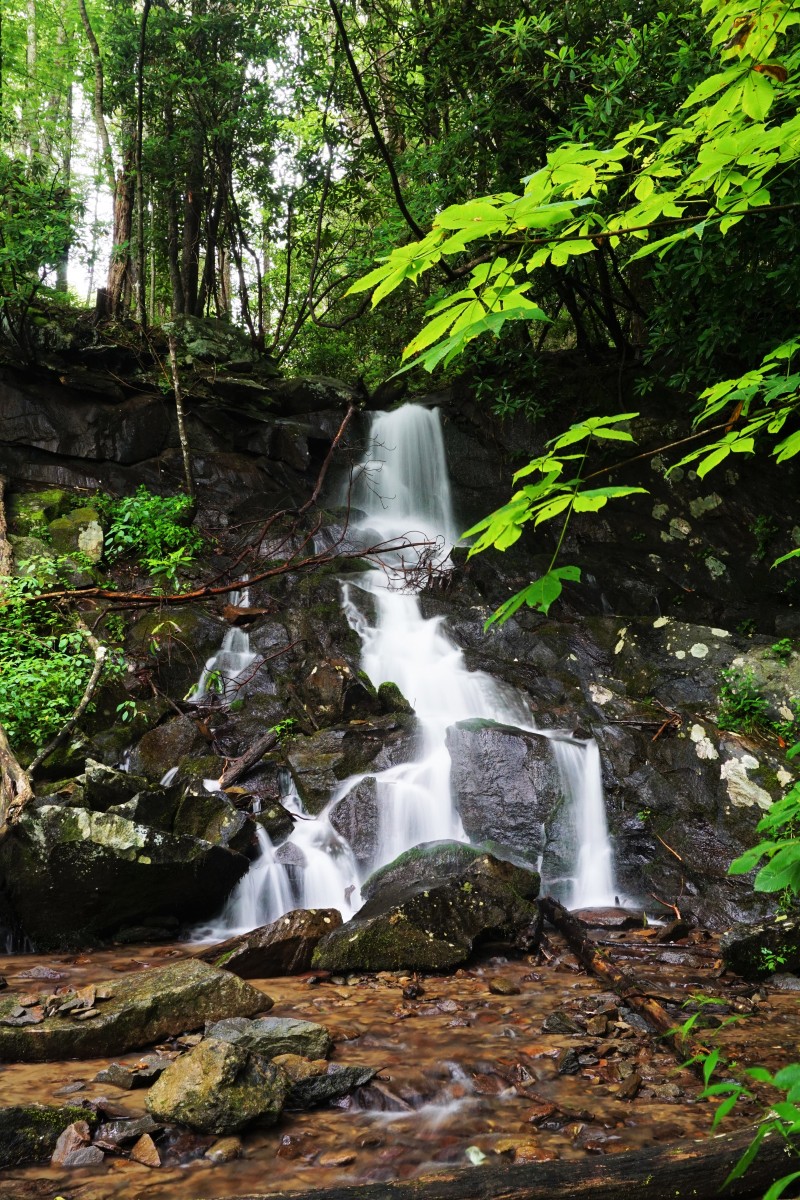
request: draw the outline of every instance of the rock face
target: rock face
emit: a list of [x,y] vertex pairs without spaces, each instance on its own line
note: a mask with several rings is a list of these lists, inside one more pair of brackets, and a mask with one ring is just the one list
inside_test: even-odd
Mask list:
[[314,1059],[327,1058],[334,1045],[326,1028],[316,1023],[290,1018],[262,1018],[258,1020],[250,1020],[240,1017],[231,1017],[211,1024],[206,1030],[208,1037],[233,1043],[270,1060],[286,1053]]
[[96,813],[87,809],[48,805],[27,812],[0,849],[0,868],[5,878],[5,906],[39,950],[59,949],[110,933],[124,924],[135,924],[155,916],[193,919],[214,913],[250,864],[242,854],[198,838],[165,833],[112,813]]
[[401,714],[378,717],[349,726],[323,730],[311,736],[294,738],[287,756],[288,764],[300,795],[309,811],[316,814],[324,807],[336,785],[350,776],[368,769],[379,770],[414,759],[416,722],[413,716]]
[[192,959],[144,972],[118,976],[106,985],[109,998],[97,1004],[97,1012],[93,1019],[77,1019],[70,1013],[45,1018],[34,1024],[18,1025],[12,1014],[17,1007],[15,998],[0,1000],[0,1061],[43,1062],[67,1058],[87,1058],[119,1054],[228,1016],[250,1016],[273,1006],[269,997],[229,973]]
[[314,949],[321,938],[342,924],[341,914],[335,909],[293,910],[270,924],[216,945],[201,953],[198,957],[244,978],[265,978],[299,973],[310,968]]
[[438,970],[450,968],[466,960],[475,944],[488,937],[502,938],[524,946],[534,941],[538,912],[533,902],[539,890],[539,875],[475,850],[470,863],[443,880],[441,846],[434,844],[433,849],[424,847],[401,856],[399,870],[394,863],[385,869],[377,886],[368,889],[370,897],[357,916],[321,941],[314,954],[313,965],[334,971],[415,969]]
[[92,1126],[97,1125],[97,1116],[92,1110],[76,1106],[55,1107],[35,1104],[11,1106],[0,1108],[0,1169],[17,1166],[25,1163],[46,1161],[50,1158],[63,1131],[73,1123],[83,1121]]
[[286,1075],[262,1056],[232,1042],[208,1037],[170,1066],[150,1090],[146,1103],[147,1109],[155,1119],[184,1124],[199,1132],[220,1135],[235,1133],[256,1121],[273,1124],[280,1115],[288,1088]]
[[765,979],[773,973],[800,972],[800,919],[779,915],[770,921],[753,926],[735,927],[721,936],[721,948],[725,965],[746,979],[755,980]]
[[451,790],[467,836],[475,843],[491,840],[536,854],[544,851],[546,827],[553,822],[562,801],[563,792],[548,737],[485,720],[467,720],[450,727],[447,732],[447,746],[451,759]]

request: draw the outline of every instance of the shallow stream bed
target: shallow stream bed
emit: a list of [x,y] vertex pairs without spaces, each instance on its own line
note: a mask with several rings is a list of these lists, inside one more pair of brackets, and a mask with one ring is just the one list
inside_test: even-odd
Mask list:
[[[162,1152],[163,1166],[153,1169],[114,1155],[92,1170],[38,1166],[5,1171],[0,1178],[0,1197],[87,1200],[234,1197],[254,1193],[411,1178],[446,1166],[475,1164],[474,1171],[492,1170],[492,1163],[579,1159],[703,1136],[710,1128],[714,1105],[698,1099],[701,1083],[621,1002],[581,969],[555,936],[551,961],[506,958],[501,948],[489,949],[472,968],[444,976],[377,975],[321,980],[309,976],[251,981],[275,1000],[271,1015],[300,1017],[326,1024],[335,1040],[335,1061],[373,1065],[381,1071],[374,1084],[325,1109],[285,1114],[279,1125],[243,1134],[243,1157],[217,1166],[203,1156],[214,1140],[189,1134]],[[679,951],[651,946],[652,930],[616,935],[635,947],[627,966],[648,983],[656,1000],[680,1003],[700,993],[725,999],[727,1007],[708,1006],[706,1012],[741,1018],[716,1035],[737,1061],[774,1067],[791,1059],[800,1041],[800,995],[719,977],[714,941]],[[115,1116],[143,1114],[146,1090],[127,1091],[93,1081],[109,1059],[38,1064],[4,1064],[0,1069],[1,1103],[99,1101]],[[166,963],[188,952],[185,945],[104,950],[71,957],[14,956],[3,959],[2,970],[12,991],[29,992],[43,978],[59,983],[83,984]],[[725,1124],[728,1129],[751,1123],[758,1109],[744,1106]],[[572,1020],[578,1028],[572,1033],[551,1028]],[[140,1056],[133,1053],[118,1060],[134,1064]],[[685,958],[682,964],[645,959]],[[634,1098],[621,1099],[626,1083]]]

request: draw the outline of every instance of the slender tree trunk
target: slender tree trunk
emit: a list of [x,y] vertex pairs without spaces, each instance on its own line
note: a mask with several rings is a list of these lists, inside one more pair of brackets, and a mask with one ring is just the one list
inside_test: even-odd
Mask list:
[[[167,190],[167,250],[168,266],[172,295],[172,316],[185,313],[185,299],[180,265],[179,244],[178,200],[176,188],[170,179]],[[165,127],[168,148],[172,145],[174,137],[174,116],[171,99],[168,98],[165,107]]]
[[[71,78],[67,81],[65,123],[62,161],[63,165],[64,187],[68,198],[71,193],[71,171],[73,127],[73,91]],[[68,278],[69,260],[71,244],[69,240],[63,248],[58,260],[56,268],[56,291],[66,293],[68,289]]]
[[203,149],[202,132],[197,126],[194,130],[186,179],[186,189],[184,203],[184,221],[181,272],[181,282],[184,302],[183,311],[190,315],[198,315],[198,293],[203,184]]
[[179,435],[183,462],[185,489],[194,506],[196,498],[194,478],[191,457],[191,453],[185,421],[185,412],[183,404],[183,396],[178,365],[176,341],[174,335],[170,334],[169,339],[169,357],[176,409]]
[[143,120],[144,67],[147,26],[152,0],[144,0],[140,26],[137,65],[136,96],[136,130],[135,153],[137,216],[137,319],[144,329],[147,321],[145,272],[146,255],[144,225],[143,138]]
[[79,12],[89,46],[94,68],[93,114],[102,150],[101,159],[107,183],[112,193],[116,191],[116,180],[112,149],[104,112],[104,70],[100,49],[87,12],[85,0],[78,0]]
[[32,161],[39,154],[40,146],[36,107],[37,90],[36,86],[37,48],[36,13],[36,0],[27,0],[26,10],[26,85],[24,108],[24,133],[28,146],[29,157]]
[[135,180],[135,142],[131,136],[132,130],[128,129],[127,145],[123,165],[118,174],[115,185],[113,228],[113,245],[106,286],[108,313],[113,317],[119,316],[129,300],[132,286],[131,273],[131,241],[133,226]]

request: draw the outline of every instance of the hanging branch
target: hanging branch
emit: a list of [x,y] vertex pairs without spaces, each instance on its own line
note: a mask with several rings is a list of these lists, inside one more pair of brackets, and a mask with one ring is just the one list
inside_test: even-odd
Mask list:
[[28,775],[32,778],[38,768],[63,742],[73,730],[89,706],[103,670],[108,653],[108,649],[94,635],[79,615],[77,619],[77,627],[85,636],[94,654],[94,666],[80,701],[70,718],[49,743],[37,752],[28,769]]

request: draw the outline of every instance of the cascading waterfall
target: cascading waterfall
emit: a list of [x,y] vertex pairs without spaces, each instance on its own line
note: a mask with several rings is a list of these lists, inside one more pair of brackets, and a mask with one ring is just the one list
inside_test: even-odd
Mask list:
[[[425,618],[409,579],[420,582],[420,566],[406,548],[384,558],[383,569],[367,571],[343,588],[343,609],[362,642],[362,665],[375,686],[393,681],[412,704],[421,729],[416,761],[395,766],[374,775],[381,823],[377,843],[367,874],[418,843],[440,839],[467,840],[450,792],[450,761],[445,742],[446,728],[466,718],[481,717],[532,730],[530,715],[520,695],[482,672],[469,672],[460,649],[448,638],[442,617]],[[353,507],[361,513],[353,533],[365,545],[390,541],[425,542],[423,573],[445,567],[453,544],[457,541],[439,412],[408,404],[392,412],[373,415],[370,450],[358,470],[353,489]],[[259,834],[260,855],[231,896],[218,923],[202,935],[221,938],[275,919],[293,907],[336,907],[346,919],[359,907],[361,874],[350,847],[332,826],[328,814],[363,776],[342,782],[320,816],[310,818],[287,777],[284,805],[298,817],[292,836],[276,851],[262,829]],[[576,865],[569,900],[573,906],[613,904],[614,888],[597,746],[562,735],[552,743],[574,820]],[[219,670],[222,651],[207,664],[207,671]],[[227,669],[240,675],[244,668],[238,658]],[[239,654],[249,654],[249,642],[236,647]],[[202,678],[195,696],[202,695]]]

